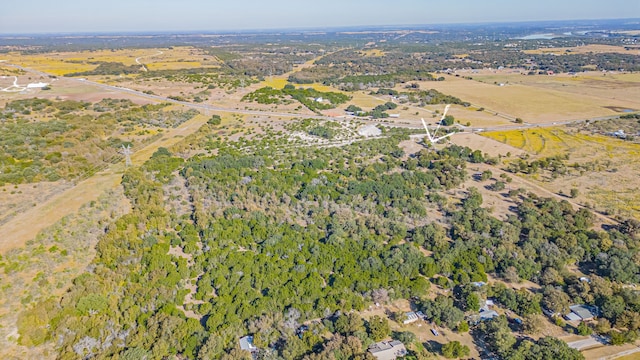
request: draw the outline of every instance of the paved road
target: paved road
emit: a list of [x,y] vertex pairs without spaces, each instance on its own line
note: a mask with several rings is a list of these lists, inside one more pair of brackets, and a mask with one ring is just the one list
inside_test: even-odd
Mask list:
[[606,345],[606,342],[601,338],[597,336],[591,336],[590,338],[582,340],[575,341],[568,343],[568,346],[575,349],[580,351],[595,347],[600,346]]
[[[190,108],[214,112],[221,112],[260,116],[269,116],[291,118],[309,118],[335,120],[335,117],[316,115],[305,115],[301,114],[258,110],[249,110],[197,103],[181,101],[157,95],[149,94],[137,90],[105,84],[80,78],[65,77],[66,80],[90,85],[107,90],[131,94],[161,102],[167,102],[182,105]],[[460,126],[465,132],[479,132],[494,131],[513,130],[560,126],[591,121],[609,120],[619,118],[620,114],[601,117],[534,124],[529,123],[497,126],[491,127],[468,127]],[[379,122],[380,125],[418,129],[422,129],[422,127],[418,126],[384,122]],[[44,76],[51,76],[50,74],[13,64],[7,64],[8,65],[29,72]],[[505,119],[514,120],[508,115],[504,115]]]

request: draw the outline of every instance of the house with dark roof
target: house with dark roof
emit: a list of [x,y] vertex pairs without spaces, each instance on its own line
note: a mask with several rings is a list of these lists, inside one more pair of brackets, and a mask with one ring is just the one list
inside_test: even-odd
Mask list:
[[598,314],[598,310],[596,307],[584,305],[571,305],[570,308],[571,312],[564,317],[570,321],[586,321],[593,320]]
[[379,342],[374,344],[370,346],[368,350],[376,359],[381,360],[394,360],[398,357],[405,356],[407,353],[405,346],[402,342],[396,340],[388,342],[386,341]]

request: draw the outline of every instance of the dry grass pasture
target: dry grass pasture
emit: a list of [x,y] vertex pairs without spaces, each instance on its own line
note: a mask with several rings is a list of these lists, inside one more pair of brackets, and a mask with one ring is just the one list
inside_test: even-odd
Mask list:
[[8,53],[2,59],[10,63],[59,76],[80,72],[89,71],[98,67],[97,62],[117,62],[128,66],[144,64],[151,70],[167,70],[209,67],[218,67],[221,62],[214,56],[208,55],[201,50],[189,47],[174,47],[169,49],[136,49],[102,50],[71,52],[61,52],[25,55],[17,52]]
[[545,90],[549,90],[582,96],[587,96],[600,99],[593,103],[602,107],[611,106],[608,102],[625,103],[621,108],[640,109],[640,74],[634,73],[605,73],[595,71],[580,73],[574,75],[560,74],[552,76],[544,75],[532,75],[534,76],[516,74],[503,71],[497,71],[490,74],[473,75],[473,79],[489,84],[500,83],[506,84],[506,86],[519,85]]
[[590,44],[583,46],[572,47],[550,48],[542,48],[534,50],[524,50],[523,52],[527,54],[551,54],[555,55],[574,54],[594,54],[609,53],[630,54],[634,54],[633,50],[628,50],[622,46],[617,46],[601,44]]
[[569,154],[568,164],[591,164],[594,171],[572,171],[570,175],[560,176],[554,179],[543,177],[538,174],[525,176],[552,192],[568,194],[571,188],[579,189],[579,194],[575,201],[580,204],[589,206],[600,212],[614,216],[631,217],[640,218],[640,164],[637,160],[640,155],[640,144],[621,140],[609,136],[589,134],[574,129],[560,128],[537,128],[526,130],[515,130],[483,133],[484,136],[525,151],[530,154],[540,158],[563,154]]
[[[593,94],[573,93],[557,89],[545,88],[510,82],[502,86],[487,82],[466,79],[445,74],[446,81],[422,83],[421,87],[427,88],[431,87],[441,92],[455,96],[478,107],[484,107],[488,111],[503,114],[514,118],[518,117],[529,123],[545,123],[615,115],[617,113],[606,106],[617,108],[634,108],[634,104],[624,99],[614,98],[616,89],[612,89],[612,95],[603,97]],[[512,76],[525,78],[526,76],[517,74]],[[633,82],[633,88],[639,85]]]

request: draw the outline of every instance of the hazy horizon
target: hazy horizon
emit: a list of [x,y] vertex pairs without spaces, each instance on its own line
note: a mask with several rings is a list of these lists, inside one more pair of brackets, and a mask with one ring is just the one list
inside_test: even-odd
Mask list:
[[216,32],[253,31],[355,27],[413,26],[455,24],[507,23],[547,21],[602,20],[623,20],[640,18],[640,2],[631,5],[627,0],[611,0],[605,9],[600,1],[591,0],[581,1],[576,0],[560,1],[542,0],[536,3],[515,3],[504,0],[491,0],[480,3],[473,0],[444,1],[397,0],[394,4],[380,0],[370,0],[366,4],[334,0],[306,3],[290,0],[278,0],[263,2],[245,0],[222,4],[201,0],[190,0],[178,2],[166,0],[152,2],[140,0],[113,0],[107,3],[93,0],[84,1],[72,0],[57,4],[44,0],[26,0],[0,6],[0,34],[121,33]]

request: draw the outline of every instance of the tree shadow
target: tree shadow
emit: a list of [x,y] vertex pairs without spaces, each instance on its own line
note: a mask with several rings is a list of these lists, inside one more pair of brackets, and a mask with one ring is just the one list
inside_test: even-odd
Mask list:
[[434,353],[441,353],[442,348],[442,344],[441,344],[438,342],[431,340],[427,340],[423,345],[427,351]]

